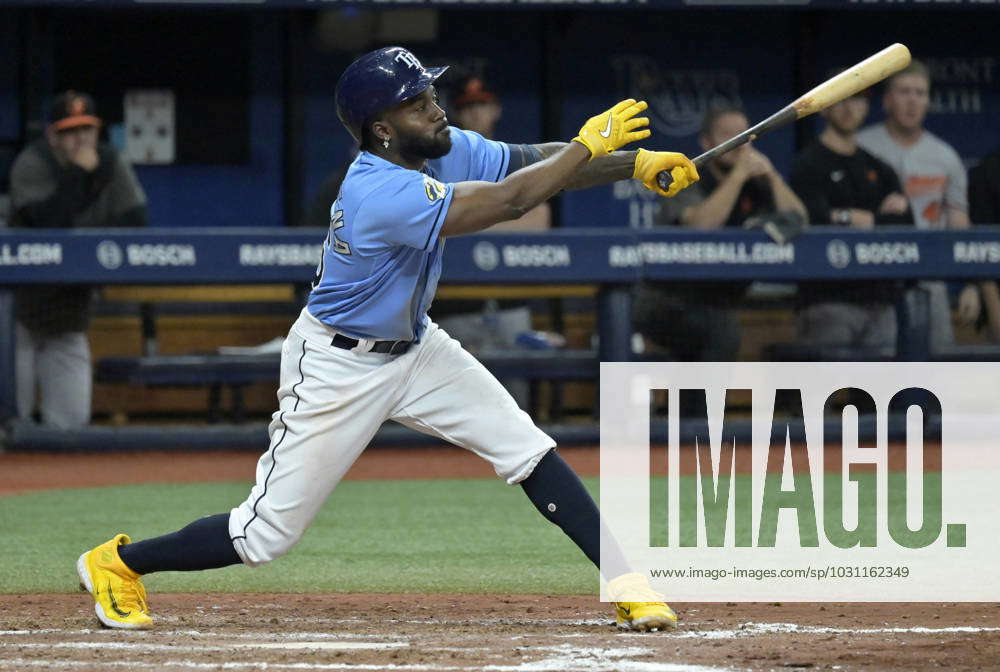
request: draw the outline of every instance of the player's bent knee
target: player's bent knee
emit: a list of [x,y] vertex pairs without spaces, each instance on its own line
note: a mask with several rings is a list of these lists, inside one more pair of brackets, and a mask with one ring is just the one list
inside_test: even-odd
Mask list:
[[531,453],[525,455],[508,465],[494,465],[496,473],[509,485],[517,485],[532,475],[537,464],[555,447],[554,441],[552,445],[539,449]]
[[[256,567],[272,561],[288,553],[297,543],[301,538],[305,530],[305,526],[282,526],[273,524],[259,517],[251,519],[249,523],[244,526],[237,527],[238,533],[232,537],[233,543],[237,553],[246,565],[250,567]],[[233,532],[232,525],[229,531]]]
[[234,540],[234,545],[244,564],[250,567],[257,567],[268,563],[288,553],[298,541],[302,535],[271,537],[264,539],[249,534],[246,539],[240,539]]

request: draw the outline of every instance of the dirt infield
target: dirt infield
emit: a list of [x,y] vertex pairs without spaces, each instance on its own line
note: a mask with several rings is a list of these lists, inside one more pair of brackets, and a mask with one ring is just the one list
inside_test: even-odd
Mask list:
[[[83,454],[0,454],[0,495],[43,489],[77,488],[160,482],[182,483],[191,482],[253,481],[258,455],[251,452],[139,452],[135,453]],[[392,448],[370,449],[363,453],[347,475],[347,479],[410,479],[416,474],[425,479],[446,478],[485,478],[496,477],[490,465],[469,451],[450,447],[418,449]],[[597,449],[568,449],[564,453],[574,466],[580,467],[585,473],[598,475]]]
[[[192,482],[253,481],[258,455],[251,452],[161,452],[61,454],[0,453],[0,496],[35,490],[92,487],[161,482]],[[496,478],[493,467],[470,451],[444,445],[436,448],[379,448],[366,450],[348,472],[346,479],[366,480],[385,479]],[[594,447],[560,447],[561,456],[582,476],[599,475],[599,450]]]
[[[79,670],[140,669],[163,670],[485,670],[529,672],[562,671],[711,672],[742,670],[1000,670],[1000,604],[675,604],[682,623],[678,630],[650,634],[622,632],[613,627],[610,607],[591,596],[276,594],[151,595],[157,628],[143,633],[99,629],[88,594],[70,595],[0,595],[0,670],[48,669]],[[105,455],[0,455],[0,495],[43,488],[90,487],[131,483],[252,480],[257,455],[249,453],[142,453]],[[460,478],[493,476],[491,468],[473,455],[455,448],[432,450],[381,449],[365,452],[348,478]],[[562,454],[581,474],[597,475],[598,450],[567,448]]]
[[0,669],[61,669],[84,670],[131,669],[182,670],[209,669],[254,670],[490,670],[515,672],[633,670],[645,672],[713,672],[724,670],[996,670],[1000,662],[1000,605],[687,604],[678,609],[683,627],[662,633],[624,633],[612,626],[608,606],[583,596],[349,595],[152,595],[157,628],[146,632],[109,631],[97,628],[89,595],[0,596]]
[[[61,454],[0,453],[0,496],[41,489],[60,489],[160,482],[192,482],[253,481],[258,455],[250,452],[220,452],[161,452]],[[492,478],[496,476],[489,464],[469,451],[443,444],[434,448],[379,448],[365,450],[345,478],[361,480],[384,479]],[[560,454],[580,476],[599,476],[599,449],[595,447],[559,447]],[[665,473],[665,451],[654,453],[653,466],[657,473]],[[739,473],[749,473],[748,453],[738,453],[736,468]],[[836,454],[827,451],[825,468],[829,470],[841,467],[833,462]],[[906,449],[901,443],[889,446],[890,455],[897,455]],[[927,469],[940,469],[940,463],[930,461]]]

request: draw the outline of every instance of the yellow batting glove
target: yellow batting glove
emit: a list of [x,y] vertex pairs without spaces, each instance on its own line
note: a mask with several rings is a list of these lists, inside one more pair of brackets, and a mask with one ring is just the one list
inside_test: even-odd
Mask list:
[[649,119],[644,117],[632,118],[648,107],[646,102],[628,99],[620,102],[610,109],[589,119],[580,130],[578,136],[572,139],[582,144],[591,152],[591,158],[608,154],[629,143],[649,137],[652,132],[648,129]]
[[[691,160],[682,153],[670,152],[656,152],[639,149],[634,166],[633,178],[640,180],[646,188],[668,198],[672,197],[682,190],[700,179],[697,169]],[[673,180],[668,190],[663,190],[660,186],[657,179],[658,174],[664,170],[669,171]]]

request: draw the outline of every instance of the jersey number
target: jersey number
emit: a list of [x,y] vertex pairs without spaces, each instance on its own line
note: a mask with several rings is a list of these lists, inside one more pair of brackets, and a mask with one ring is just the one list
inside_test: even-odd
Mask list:
[[332,239],[334,251],[341,254],[347,255],[351,254],[350,246],[345,242],[339,239],[335,236],[334,231],[344,227],[343,216],[343,211],[338,210],[333,215],[331,219],[331,228],[324,243],[323,250],[323,254],[320,259],[312,284],[312,288],[316,288],[321,282],[325,266],[325,255],[326,251],[330,246]]
[[345,226],[343,219],[343,211],[338,210],[334,214],[331,220],[331,234],[334,245],[334,251],[340,254],[349,255],[351,254],[350,246],[345,242],[336,237],[335,232]]

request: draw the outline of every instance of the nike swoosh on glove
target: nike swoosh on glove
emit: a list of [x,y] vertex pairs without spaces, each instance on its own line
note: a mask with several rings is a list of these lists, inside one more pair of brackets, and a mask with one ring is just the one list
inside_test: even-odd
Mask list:
[[608,110],[587,120],[573,140],[582,144],[591,152],[591,159],[597,156],[608,154],[629,143],[649,137],[652,132],[648,129],[649,119],[645,117],[634,117],[648,107],[645,101],[637,101],[633,99],[625,99]]

